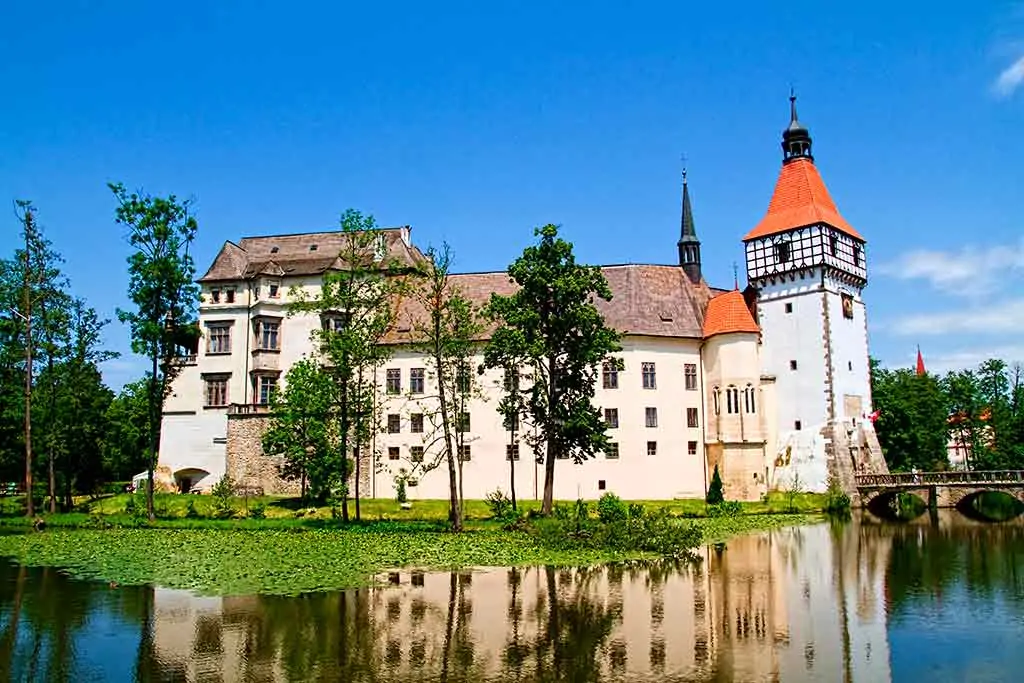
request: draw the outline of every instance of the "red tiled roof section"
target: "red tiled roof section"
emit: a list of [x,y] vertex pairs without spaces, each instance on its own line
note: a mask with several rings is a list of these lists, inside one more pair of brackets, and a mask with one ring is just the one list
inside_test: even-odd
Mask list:
[[703,324],[703,337],[708,338],[717,334],[744,332],[758,333],[760,330],[751,313],[742,294],[738,289],[713,297],[708,305]]
[[817,169],[810,159],[799,158],[783,164],[766,215],[743,239],[747,241],[818,223],[826,223],[852,237],[864,241],[861,236],[839,213]]

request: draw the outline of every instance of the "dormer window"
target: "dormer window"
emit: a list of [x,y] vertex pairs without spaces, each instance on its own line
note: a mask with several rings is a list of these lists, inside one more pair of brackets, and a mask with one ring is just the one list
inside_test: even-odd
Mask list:
[[226,303],[235,303],[235,289],[229,289],[225,291]]
[[220,303],[220,295],[221,293],[219,289],[212,289],[210,293],[212,303]]
[[376,261],[382,261],[387,255],[387,243],[385,235],[381,234],[377,236],[375,247],[375,252],[374,256]]
[[271,283],[273,284],[269,284],[269,298],[279,298],[279,285],[275,283]]

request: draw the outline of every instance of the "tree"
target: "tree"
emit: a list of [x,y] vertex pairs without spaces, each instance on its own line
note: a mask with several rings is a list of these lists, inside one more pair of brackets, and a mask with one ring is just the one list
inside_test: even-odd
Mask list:
[[578,464],[607,447],[606,426],[593,402],[598,366],[620,347],[617,333],[606,326],[593,299],[611,300],[611,290],[599,268],[576,264],[570,243],[558,237],[558,227],[549,224],[534,231],[539,243],[528,247],[509,267],[508,274],[520,289],[510,296],[492,295],[485,312],[498,326],[486,348],[484,364],[490,368],[530,368],[533,384],[515,394],[511,408],[525,417],[536,429],[536,436],[531,438],[535,450],[544,447],[545,479],[542,509],[544,514],[552,513],[555,460],[568,457]]
[[339,463],[341,459],[336,441],[337,407],[334,401],[334,388],[332,380],[316,362],[306,357],[293,365],[286,375],[283,389],[272,395],[270,425],[262,440],[264,452],[270,455],[282,455],[285,460],[280,472],[285,479],[299,479],[302,502],[309,498],[322,503],[347,473]]
[[337,255],[340,267],[324,273],[319,291],[313,296],[298,288],[293,289],[288,315],[315,314],[320,316],[322,325],[312,333],[334,382],[338,404],[338,434],[340,449],[339,474],[343,520],[348,521],[348,459],[355,448],[355,484],[356,518],[360,519],[360,498],[361,458],[358,450],[370,442],[369,436],[379,428],[379,416],[375,408],[374,370],[390,358],[390,351],[382,342],[394,322],[398,296],[405,290],[404,276],[409,272],[388,256],[386,237],[377,227],[374,219],[350,208],[341,215],[342,247]]
[[877,361],[871,360],[872,395],[874,406],[880,412],[875,427],[889,467],[896,471],[905,471],[915,468],[927,471],[946,466],[947,460],[947,430],[948,414],[945,399],[937,377],[929,374],[919,375],[914,371],[906,368],[891,370],[881,368]]
[[712,478],[706,496],[706,503],[714,505],[724,502],[724,497],[723,484],[720,475],[717,463],[714,468]]
[[149,388],[152,382],[147,376],[133,382],[126,384],[108,406],[105,417],[106,428],[102,446],[104,471],[109,480],[122,481],[130,478],[141,469],[145,468],[147,460],[146,451],[148,445],[149,407]]
[[[16,312],[23,324],[21,334],[24,353],[24,391],[23,440],[25,461],[26,516],[35,515],[33,492],[33,452],[32,411],[34,364],[41,359],[34,356],[37,335],[43,331],[47,343],[42,348],[42,357],[51,369],[56,349],[53,340],[60,320],[56,313],[60,305],[65,283],[59,269],[60,257],[43,236],[35,218],[35,209],[30,202],[19,200],[16,205],[25,247],[15,255],[21,266],[21,310]],[[51,508],[53,504],[52,452],[50,467]]]
[[119,319],[130,326],[133,351],[149,358],[147,477],[147,513],[150,520],[155,518],[153,506],[154,472],[159,444],[162,409],[169,387],[181,368],[175,361],[181,347],[195,337],[195,309],[200,295],[194,282],[195,268],[189,250],[198,226],[188,200],[179,202],[173,194],[165,198],[136,193],[128,193],[122,184],[108,184],[117,199],[116,222],[128,228],[128,241],[135,251],[129,257],[129,296],[135,306],[135,311],[118,310]]
[[425,311],[425,316],[414,325],[419,348],[429,357],[437,387],[437,410],[430,416],[435,428],[433,443],[440,443],[442,457],[447,464],[449,483],[449,521],[454,531],[461,531],[463,518],[462,469],[466,430],[460,429],[461,418],[473,393],[471,360],[475,355],[483,329],[477,309],[448,278],[452,260],[450,248],[445,243],[440,250],[427,249],[423,276],[414,292],[415,298]]

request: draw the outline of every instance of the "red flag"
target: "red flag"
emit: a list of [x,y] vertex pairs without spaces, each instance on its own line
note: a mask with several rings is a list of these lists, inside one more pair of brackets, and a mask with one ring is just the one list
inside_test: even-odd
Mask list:
[[876,410],[868,415],[868,419],[873,423],[876,422],[880,415],[880,409]]
[[917,350],[916,375],[920,376],[925,375],[926,371],[925,366],[921,352],[919,346]]

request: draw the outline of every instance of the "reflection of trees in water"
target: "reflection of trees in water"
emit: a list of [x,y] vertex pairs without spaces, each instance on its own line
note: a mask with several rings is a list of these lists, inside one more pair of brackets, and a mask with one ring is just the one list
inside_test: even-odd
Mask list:
[[983,525],[953,522],[947,517],[944,525],[910,525],[885,529],[878,532],[891,539],[892,544],[887,575],[887,586],[892,612],[896,613],[919,594],[940,596],[957,584],[966,584],[974,594],[990,599],[994,596],[1004,596],[1006,608],[1024,613],[1020,597],[1024,592],[1024,571],[1019,562],[1024,555],[1024,526],[1015,522]]

